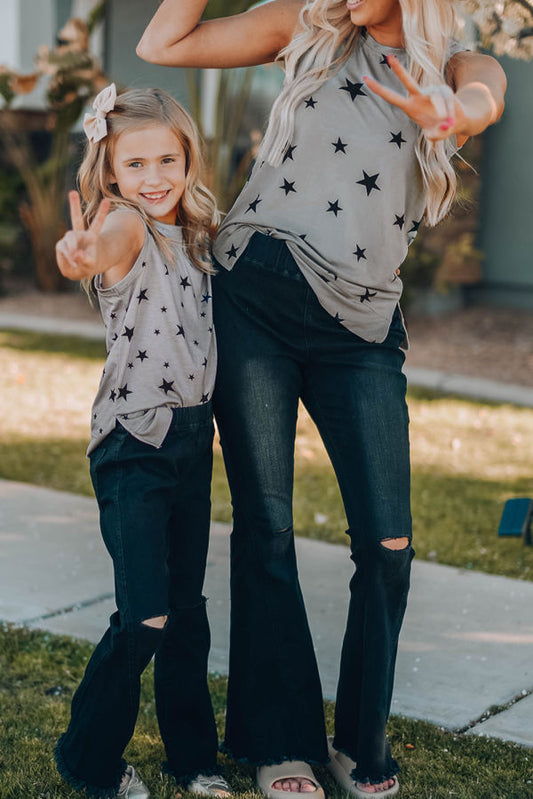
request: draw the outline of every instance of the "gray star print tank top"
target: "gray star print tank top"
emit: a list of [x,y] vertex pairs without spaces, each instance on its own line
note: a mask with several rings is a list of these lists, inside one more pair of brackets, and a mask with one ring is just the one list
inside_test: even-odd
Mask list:
[[[345,327],[368,341],[382,342],[386,337],[394,310],[401,296],[402,283],[396,272],[406,257],[409,244],[416,235],[425,210],[425,199],[421,173],[415,151],[419,128],[404,112],[375,95],[361,82],[364,74],[399,92],[405,91],[384,58],[391,52],[407,67],[407,55],[404,49],[383,47],[367,34],[360,37],[353,53],[338,72],[304,100],[296,110],[294,135],[279,167],[273,167],[265,162],[256,162],[246,185],[227,216],[219,232],[214,251],[217,261],[228,270],[232,268],[256,231],[284,240],[300,269],[323,307]],[[457,42],[452,41],[449,56],[463,49]]]
[[101,275],[96,277],[95,286],[106,331],[107,359],[92,411],[91,439],[87,452],[88,456],[113,429],[118,422],[139,440],[156,447],[161,446],[170,426],[173,408],[199,405],[211,401],[216,369],[216,341],[213,327],[210,276],[202,272],[191,263],[184,252],[181,231],[177,226],[157,223],[157,228],[169,241],[173,255],[172,261],[164,258],[147,226],[143,247],[130,272],[112,287],[103,289]]

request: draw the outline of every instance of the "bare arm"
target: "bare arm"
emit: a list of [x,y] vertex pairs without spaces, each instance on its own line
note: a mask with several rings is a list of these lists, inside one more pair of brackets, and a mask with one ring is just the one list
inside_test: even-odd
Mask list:
[[103,200],[93,221],[87,230],[83,222],[79,194],[73,190],[69,194],[72,228],[56,245],[56,255],[58,266],[63,275],[72,280],[79,280],[91,278],[98,274],[103,274],[103,286],[108,287],[114,285],[130,271],[138,256],[144,242],[145,232],[143,223],[135,213],[113,213],[108,216],[110,208],[110,200]]
[[166,66],[218,68],[248,66],[275,61],[278,53],[291,41],[304,0],[277,0],[233,16],[200,21],[208,0],[163,0],[146,29],[137,47],[137,55],[144,60]]
[[501,117],[504,109],[504,98],[507,85],[507,80],[503,69],[497,60],[487,55],[467,52],[457,54],[448,62],[447,81],[454,91],[456,99],[456,122],[454,128],[460,146],[468,137],[482,132]]

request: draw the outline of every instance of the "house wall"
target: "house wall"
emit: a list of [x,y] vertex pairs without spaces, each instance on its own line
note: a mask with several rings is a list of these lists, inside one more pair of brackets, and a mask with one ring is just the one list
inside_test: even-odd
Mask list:
[[480,225],[478,244],[485,254],[482,284],[469,290],[469,296],[472,301],[533,309],[533,161],[531,132],[533,128],[533,62],[516,61],[505,57],[500,60],[509,80],[505,112],[500,122],[488,129],[484,136],[483,161],[481,170],[482,186],[480,201]]
[[109,76],[119,84],[132,87],[145,87],[156,86],[167,90],[179,101],[187,105],[188,95],[184,70],[148,64],[137,57],[135,48],[146,26],[159,4],[156,0],[114,0],[110,5],[105,50],[104,67]]
[[[16,71],[27,74],[33,71],[33,60],[38,47],[43,44],[53,45],[56,31],[56,0],[2,0],[0,34],[0,63]],[[28,106],[38,108],[42,106],[44,101],[44,87],[38,87],[31,95],[31,102],[23,97],[18,98],[13,102],[13,107]]]

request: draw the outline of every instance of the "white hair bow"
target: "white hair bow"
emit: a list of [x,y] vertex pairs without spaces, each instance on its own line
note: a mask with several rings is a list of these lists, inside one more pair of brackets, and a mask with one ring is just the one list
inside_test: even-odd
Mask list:
[[111,83],[96,96],[93,103],[94,114],[85,114],[83,128],[90,142],[96,143],[102,139],[107,135],[107,129],[106,114],[114,109],[117,96],[115,83]]

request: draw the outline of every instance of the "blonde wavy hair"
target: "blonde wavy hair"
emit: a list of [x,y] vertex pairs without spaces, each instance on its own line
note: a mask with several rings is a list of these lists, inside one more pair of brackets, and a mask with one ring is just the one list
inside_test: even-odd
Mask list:
[[[279,56],[285,67],[285,78],[283,88],[272,108],[269,126],[262,144],[260,156],[274,166],[279,165],[294,133],[294,117],[297,106],[326,80],[333,75],[350,56],[362,31],[352,24],[345,0],[307,0],[300,13],[300,30]],[[409,60],[408,71],[421,87],[444,83],[449,48],[458,26],[453,2],[449,0],[399,0],[402,11],[404,44]],[[431,143],[421,131],[416,146],[416,152],[421,169],[426,195],[425,220],[430,225],[434,225],[444,217],[449,210],[456,192],[456,174],[449,160],[454,151],[450,141]]]
[[192,262],[200,271],[210,274],[214,273],[210,256],[210,246],[215,236],[220,221],[214,196],[199,178],[204,168],[200,142],[196,127],[190,116],[174,98],[165,91],[151,88],[128,90],[118,95],[114,109],[106,115],[108,134],[97,143],[88,142],[83,160],[78,173],[78,184],[85,207],[84,220],[90,225],[103,198],[110,198],[113,208],[128,208],[134,210],[143,218],[161,251],[170,259],[172,255],[168,241],[158,230],[153,219],[137,205],[121,197],[117,184],[112,182],[112,163],[114,146],[119,136],[126,131],[159,124],[168,126],[182,145],[186,158],[186,186],[178,205],[176,222],[181,226],[185,251]]

